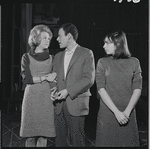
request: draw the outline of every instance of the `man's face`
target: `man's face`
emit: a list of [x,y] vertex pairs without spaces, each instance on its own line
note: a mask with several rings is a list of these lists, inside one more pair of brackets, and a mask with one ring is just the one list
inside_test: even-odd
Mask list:
[[63,29],[61,28],[60,27],[58,34],[57,40],[59,44],[60,48],[66,48],[68,45],[68,40],[69,42],[68,38],[69,40],[68,35],[65,35],[65,33]]

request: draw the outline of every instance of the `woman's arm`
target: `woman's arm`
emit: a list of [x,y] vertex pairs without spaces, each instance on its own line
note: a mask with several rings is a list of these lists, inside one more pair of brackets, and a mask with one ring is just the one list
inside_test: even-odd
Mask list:
[[24,90],[26,85],[27,84],[33,84],[33,80],[31,74],[31,72],[29,68],[29,58],[26,52],[25,54],[23,54],[21,61],[21,71],[20,75],[22,76],[23,88]]
[[45,80],[47,80],[46,76],[38,77],[34,76],[34,78],[31,74],[31,72],[29,66],[30,61],[29,63],[29,58],[26,52],[22,57],[21,62],[21,69],[22,83],[23,81],[24,85],[29,84],[40,83],[44,81]]
[[128,118],[122,113],[124,112],[119,111],[119,110],[113,102],[105,89],[106,88],[101,88],[98,92],[101,97],[102,100],[106,105],[114,114],[117,120],[120,124],[124,124],[128,122]]
[[47,81],[47,80],[46,76],[37,77],[35,76],[31,78],[33,78],[33,83],[42,83],[43,81]]
[[52,82],[56,82],[56,80],[57,74],[55,72],[51,72],[53,73],[48,74],[45,76],[47,81]]
[[36,83],[40,83],[44,81],[55,82],[56,84],[56,78],[57,74],[54,72],[43,76],[38,77],[34,76],[33,78],[33,82]]
[[124,112],[125,116],[126,114],[129,118],[130,114],[134,108],[139,99],[140,95],[141,95],[142,85],[142,77],[141,75],[142,71],[141,69],[139,60],[136,58],[134,60],[133,67],[134,65],[133,69],[134,67],[133,76],[132,85],[133,89],[133,93],[128,104],[128,105],[125,110]]
[[127,107],[126,108],[124,112],[125,115],[129,117],[131,112],[135,106],[138,101],[139,98],[141,94],[141,89],[135,89],[133,92],[133,93]]

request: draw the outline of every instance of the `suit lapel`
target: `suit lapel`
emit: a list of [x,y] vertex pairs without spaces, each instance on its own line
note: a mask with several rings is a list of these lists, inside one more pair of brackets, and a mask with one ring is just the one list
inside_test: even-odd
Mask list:
[[68,67],[66,76],[67,78],[67,75],[73,65],[80,54],[80,46],[78,45],[72,57]]

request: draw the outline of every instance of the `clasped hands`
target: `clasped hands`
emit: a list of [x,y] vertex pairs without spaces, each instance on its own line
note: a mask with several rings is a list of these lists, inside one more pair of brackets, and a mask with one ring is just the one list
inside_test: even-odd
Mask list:
[[128,115],[126,111],[123,112],[119,111],[115,113],[115,116],[120,125],[124,125],[128,123],[129,121],[129,113]]
[[55,87],[51,89],[51,98],[53,101],[58,100],[62,100],[66,99],[66,98],[68,95],[68,91],[65,89],[62,90],[58,92],[56,87]]

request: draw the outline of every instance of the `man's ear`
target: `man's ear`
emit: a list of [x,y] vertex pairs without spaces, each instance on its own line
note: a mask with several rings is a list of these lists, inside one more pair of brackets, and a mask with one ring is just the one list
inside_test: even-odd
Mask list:
[[72,36],[69,32],[68,34],[68,38],[69,40],[73,37]]

